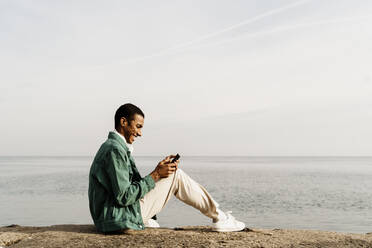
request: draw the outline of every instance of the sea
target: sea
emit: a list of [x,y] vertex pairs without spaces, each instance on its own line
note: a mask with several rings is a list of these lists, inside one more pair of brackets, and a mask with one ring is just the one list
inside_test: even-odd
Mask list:
[[[233,216],[242,221],[250,228],[281,229],[308,229],[355,233],[363,233],[372,232],[372,157],[203,157],[181,156],[179,167],[196,181],[205,187],[219,204],[222,210],[231,211]],[[0,157],[0,226],[15,224],[31,226],[42,226],[62,224],[92,224],[88,203],[88,176],[93,157]],[[196,210],[173,197],[162,212],[158,214],[158,223],[164,227],[176,227],[190,225],[210,225],[211,221]],[[153,170],[162,157],[147,157],[139,156],[134,158],[140,173],[144,176]]]

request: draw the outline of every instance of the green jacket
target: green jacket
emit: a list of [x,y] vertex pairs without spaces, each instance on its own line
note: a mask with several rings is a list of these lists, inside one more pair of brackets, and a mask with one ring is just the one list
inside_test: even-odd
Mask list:
[[115,132],[110,132],[107,139],[101,146],[97,153],[91,166],[89,177],[89,188],[88,192],[90,212],[95,225],[100,232],[109,232],[128,228],[138,230],[144,229],[139,200],[148,192],[155,187],[155,183],[150,175],[142,178],[136,167],[134,160],[124,141]]

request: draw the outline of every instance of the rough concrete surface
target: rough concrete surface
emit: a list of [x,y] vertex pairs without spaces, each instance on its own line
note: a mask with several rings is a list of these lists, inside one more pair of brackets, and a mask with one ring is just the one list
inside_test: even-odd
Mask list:
[[143,231],[129,232],[130,233],[106,235],[98,233],[93,225],[59,225],[44,227],[32,227],[12,225],[12,226],[0,228],[0,247],[25,248],[62,248],[91,247],[95,248],[124,247],[257,247],[336,247],[372,247],[372,234],[352,234],[320,231],[304,230],[292,230],[276,229],[272,230],[254,229],[247,228],[242,232],[222,233],[213,232],[209,227],[193,226],[172,229],[164,228],[149,228]]

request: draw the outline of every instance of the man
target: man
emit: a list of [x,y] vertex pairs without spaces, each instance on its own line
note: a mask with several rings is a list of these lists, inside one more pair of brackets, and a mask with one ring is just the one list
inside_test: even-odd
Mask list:
[[90,170],[89,179],[89,203],[91,215],[98,230],[105,233],[130,229],[141,230],[148,226],[158,224],[151,218],[162,210],[172,195],[175,195],[178,199],[195,208],[205,215],[211,218],[213,222],[213,230],[223,232],[244,230],[245,224],[236,220],[230,213],[225,213],[219,209],[217,204],[206,190],[192,179],[178,167],[179,161],[170,162],[175,156],[171,155],[162,160],[150,174],[144,177],[140,176],[132,156],[133,148],[133,143],[137,138],[142,136],[142,129],[144,125],[144,113],[134,105],[129,103],[120,106],[115,115],[115,130],[109,133],[108,138],[101,146],[95,157]]

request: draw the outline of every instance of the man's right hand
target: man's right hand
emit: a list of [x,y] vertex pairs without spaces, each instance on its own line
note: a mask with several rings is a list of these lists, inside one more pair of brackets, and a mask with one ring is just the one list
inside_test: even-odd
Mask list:
[[172,155],[168,156],[164,159],[158,163],[158,164],[154,171],[150,174],[154,180],[155,182],[161,179],[161,178],[165,178],[169,176],[175,172],[177,170],[178,166],[179,160],[178,160],[173,163],[171,163],[171,160],[177,155]]

